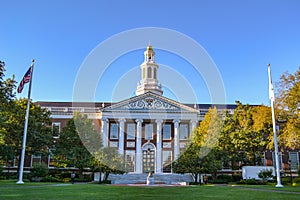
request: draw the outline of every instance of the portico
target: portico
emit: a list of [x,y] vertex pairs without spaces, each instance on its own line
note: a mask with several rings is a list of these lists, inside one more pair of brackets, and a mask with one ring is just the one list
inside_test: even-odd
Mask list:
[[114,104],[110,106],[102,108],[100,113],[101,117],[101,128],[104,147],[114,147],[118,149],[119,154],[124,156],[126,164],[127,170],[134,173],[146,173],[150,172],[161,173],[172,173],[172,168],[171,163],[178,158],[180,154],[185,148],[186,143],[190,135],[197,125],[199,120],[199,110],[189,107],[178,102],[162,96],[163,92],[162,87],[157,78],[159,66],[155,63],[154,52],[150,44],[144,53],[145,57],[144,61],[141,65],[141,80],[138,84],[136,92],[137,96],[131,98]]

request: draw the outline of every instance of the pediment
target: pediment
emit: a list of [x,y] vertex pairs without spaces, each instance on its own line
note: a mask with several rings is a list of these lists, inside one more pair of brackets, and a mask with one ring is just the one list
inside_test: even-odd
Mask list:
[[115,112],[119,111],[126,112],[173,112],[171,113],[177,112],[181,112],[196,113],[199,111],[195,109],[187,106],[178,102],[162,96],[155,94],[151,92],[147,92],[147,93],[133,97],[129,99],[119,102],[108,107],[102,109],[102,112]]

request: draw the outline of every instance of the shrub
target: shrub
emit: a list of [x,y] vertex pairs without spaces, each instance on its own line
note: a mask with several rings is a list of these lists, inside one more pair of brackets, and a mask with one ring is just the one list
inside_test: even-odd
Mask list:
[[62,181],[54,177],[50,176],[47,176],[45,177],[40,181],[43,182],[60,182]]
[[298,184],[300,184],[300,177],[296,177],[298,178],[293,178],[293,183]]
[[272,176],[273,170],[261,170],[258,175],[258,177],[262,179],[264,183],[265,182],[267,181],[267,179],[273,178],[273,174]]
[[33,165],[33,168],[31,170],[32,177],[45,177],[48,173],[49,171],[47,165],[43,163],[35,165]]
[[254,185],[265,185],[266,183],[267,182],[259,181],[258,181],[254,179],[248,179],[244,180],[240,180],[239,182],[236,183],[239,184]]
[[283,185],[287,185],[291,184],[291,180],[290,177],[283,177],[282,179],[281,177],[281,182]]

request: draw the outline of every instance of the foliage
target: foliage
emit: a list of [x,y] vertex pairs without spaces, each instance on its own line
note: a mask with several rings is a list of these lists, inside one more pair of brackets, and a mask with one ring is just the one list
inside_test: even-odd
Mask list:
[[254,185],[264,185],[267,183],[263,181],[259,181],[254,179],[247,179],[245,180],[241,180],[238,182],[236,183],[239,184]]
[[121,174],[125,172],[125,166],[124,159],[118,153],[117,149],[112,147],[105,147],[98,152],[94,159],[94,162],[93,167],[94,167],[93,171],[99,171],[102,173],[104,173],[104,180],[99,180],[99,182],[106,181],[110,173],[119,174]]
[[237,107],[232,115],[227,113],[226,112],[223,129],[219,139],[218,151],[222,151],[222,156],[223,164],[238,162],[241,162],[245,165],[259,165],[264,151],[270,142],[271,140],[270,135],[272,132],[272,122],[270,117],[271,113],[269,108],[265,106],[258,106],[252,107],[248,105],[244,105],[237,101]]
[[300,97],[300,68],[293,74],[286,73],[282,75],[278,84],[279,88],[278,87],[278,92],[276,104],[278,109],[280,121],[284,122],[284,126],[282,126],[282,130],[280,133],[280,144],[284,145],[284,146],[289,148],[294,149],[300,148],[300,109],[299,111],[300,103],[299,101]]
[[74,167],[79,169],[79,177],[82,178],[84,169],[92,166],[94,161],[94,157],[100,150],[102,144],[100,134],[95,130],[93,125],[92,120],[88,119],[86,115],[82,115],[78,113],[74,113],[74,118],[69,120],[66,125],[62,130],[60,136],[57,141],[56,148],[55,152],[54,152],[57,163],[57,167]]
[[273,174],[272,176],[273,170],[271,169],[269,170],[262,170],[258,173],[258,177],[262,179],[264,183],[265,182],[269,179],[274,177],[273,176]]
[[[24,126],[25,113],[27,104],[27,99],[15,99],[15,93],[16,83],[14,78],[4,80],[5,64],[0,61],[0,104],[1,102],[0,111],[0,149],[1,147],[0,159],[4,162],[8,163],[8,161],[13,159],[16,156],[20,154],[20,149],[21,149]],[[28,123],[26,151],[29,154],[47,154],[49,148],[52,144],[52,135],[51,130],[49,127],[51,122],[50,119],[50,112],[49,112],[37,105],[31,102],[30,105],[29,123]]]
[[31,168],[31,173],[33,177],[44,177],[48,174],[49,170],[47,165],[44,163],[40,163],[42,164],[37,164],[33,165],[32,170]]
[[211,173],[215,174],[218,170],[222,168],[222,164],[218,156],[218,152],[216,151],[215,147],[218,143],[218,138],[220,134],[222,127],[223,122],[221,117],[218,113],[216,108],[212,109],[209,109],[196,131],[193,132],[192,139],[190,143],[185,151],[173,165],[173,169],[175,173],[191,173],[194,177],[197,183],[198,174],[203,173]]
[[42,182],[63,182],[61,180],[55,177],[51,176],[47,175],[49,176],[45,176],[41,181]]

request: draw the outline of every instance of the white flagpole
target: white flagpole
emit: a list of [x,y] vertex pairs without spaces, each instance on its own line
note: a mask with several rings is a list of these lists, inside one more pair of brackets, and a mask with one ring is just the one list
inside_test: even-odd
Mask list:
[[28,122],[30,106],[30,101],[31,89],[33,73],[34,64],[34,60],[32,60],[31,71],[31,75],[29,84],[28,95],[27,105],[26,110],[25,121],[24,130],[22,146],[21,157],[20,163],[19,178],[17,182],[17,184],[24,184],[23,179],[23,172],[24,166],[25,152],[26,144],[27,132]]
[[278,146],[277,139],[276,128],[276,124],[275,115],[274,106],[275,100],[274,89],[272,84],[272,80],[271,73],[270,64],[268,64],[268,68],[269,84],[269,95],[271,106],[272,113],[273,131],[273,138],[275,153],[276,172],[277,180],[277,185],[274,187],[283,187],[282,183],[281,185],[280,168],[279,163]]

